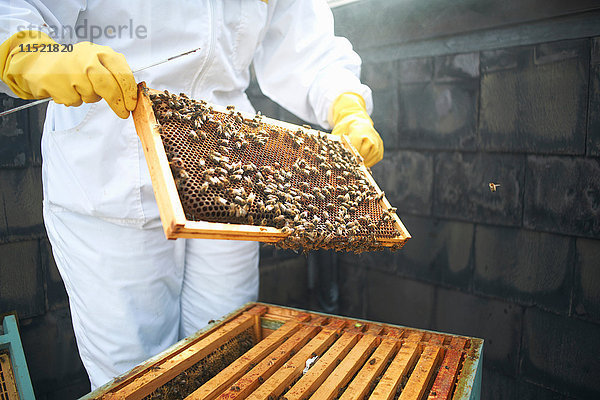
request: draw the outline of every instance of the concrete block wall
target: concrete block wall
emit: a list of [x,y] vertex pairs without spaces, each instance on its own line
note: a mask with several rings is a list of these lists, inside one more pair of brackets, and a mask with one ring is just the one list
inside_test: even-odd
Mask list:
[[[65,289],[53,259],[43,224],[42,214],[41,163],[40,145],[41,129],[45,107],[37,107],[0,119],[0,314],[16,311],[19,318],[19,326],[25,354],[37,400],[69,399],[76,398],[89,391],[89,383],[77,351]],[[1,95],[0,106],[2,110],[18,106],[24,102]]]
[[[482,399],[584,399],[600,397],[600,132],[600,30],[578,34],[575,19],[558,2],[546,3],[547,17],[527,15],[527,8],[540,10],[541,3],[531,0],[519,3],[524,9],[500,21],[495,11],[507,12],[507,6],[489,1],[479,2],[480,10],[470,2],[401,2],[370,0],[334,9],[336,33],[348,37],[363,59],[362,80],[372,88],[375,108],[372,118],[385,143],[385,158],[372,170],[413,237],[400,252],[338,255],[338,309],[341,314],[409,326],[485,338]],[[264,114],[282,118],[287,114],[264,98],[255,84],[249,91],[252,101]],[[600,15],[587,11],[577,15],[577,23],[600,26]],[[434,10],[439,11],[432,27],[424,22]],[[502,185],[495,192],[490,191],[489,182]],[[280,284],[293,288],[298,284],[286,280]],[[570,28],[552,35],[563,26]],[[485,29],[472,34],[468,30]],[[449,51],[453,46],[463,51]]]

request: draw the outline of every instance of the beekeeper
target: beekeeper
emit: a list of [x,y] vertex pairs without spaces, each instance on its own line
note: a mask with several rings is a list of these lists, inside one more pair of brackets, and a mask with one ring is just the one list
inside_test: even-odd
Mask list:
[[[0,0],[0,56],[1,88],[5,93],[25,99],[53,98],[47,109],[42,140],[44,219],[54,256],[68,293],[73,323],[80,355],[94,389],[129,369],[246,302],[257,299],[258,279],[258,244],[254,242],[206,240],[165,240],[146,164],[130,113],[136,105],[136,82],[145,81],[149,87],[179,93],[220,105],[232,104],[242,111],[255,112],[245,93],[250,81],[251,62],[263,93],[304,120],[348,136],[370,166],[383,158],[383,145],[368,115],[372,103],[370,89],[359,82],[360,59],[346,39],[333,36],[333,17],[324,0],[226,0],[166,1]],[[196,48],[201,50],[132,75],[130,71]]]

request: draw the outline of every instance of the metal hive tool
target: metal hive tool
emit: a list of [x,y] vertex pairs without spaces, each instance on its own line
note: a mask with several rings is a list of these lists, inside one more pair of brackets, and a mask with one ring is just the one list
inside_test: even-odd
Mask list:
[[362,158],[346,139],[314,130],[309,127],[293,125],[256,115],[238,112],[231,106],[221,107],[190,99],[183,94],[178,95],[148,89],[141,83],[138,104],[134,113],[136,128],[143,143],[167,238],[188,237],[221,238],[274,242],[278,247],[309,250],[320,248],[359,252],[384,248],[398,249],[411,237],[362,162]]
[[214,325],[184,340],[85,397],[85,399],[145,399],[228,400],[239,399],[266,400],[333,400],[394,400],[470,400],[479,398],[481,379],[481,357],[484,340],[321,314],[260,303],[250,303]]

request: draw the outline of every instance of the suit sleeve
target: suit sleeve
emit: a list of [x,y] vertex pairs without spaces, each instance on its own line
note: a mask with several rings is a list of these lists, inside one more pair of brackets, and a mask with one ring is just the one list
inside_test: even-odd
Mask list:
[[359,81],[361,60],[347,39],[334,36],[333,14],[325,2],[318,0],[270,0],[271,6],[267,30],[255,54],[254,66],[258,82],[264,94],[301,118],[329,129],[328,113],[332,103],[343,92],[355,92],[365,99],[369,113],[372,109],[372,101],[371,90]]

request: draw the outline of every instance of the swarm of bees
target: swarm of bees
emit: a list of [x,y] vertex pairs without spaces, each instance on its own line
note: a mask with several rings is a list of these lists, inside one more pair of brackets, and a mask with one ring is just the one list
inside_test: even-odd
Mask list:
[[[195,364],[185,370],[144,398],[144,400],[151,400],[158,399],[162,400],[181,399],[185,398],[198,388],[208,381],[250,349],[256,344],[256,339],[251,331],[243,331],[224,344],[214,351],[203,358]],[[153,369],[159,367],[151,367]]]
[[[290,129],[264,122],[260,111],[252,118],[246,118],[232,106],[227,106],[225,112],[216,111],[205,102],[191,99],[182,93],[178,96],[165,91],[149,94],[167,156],[187,219],[275,227],[287,234],[276,246],[296,250],[308,250],[322,248],[358,252],[383,249],[377,238],[393,238],[399,234],[394,224],[396,208],[384,208],[381,204],[384,193],[375,189],[360,170],[357,158],[338,141],[330,140],[325,133],[316,131],[307,126]],[[390,249],[401,248],[400,244]]]

